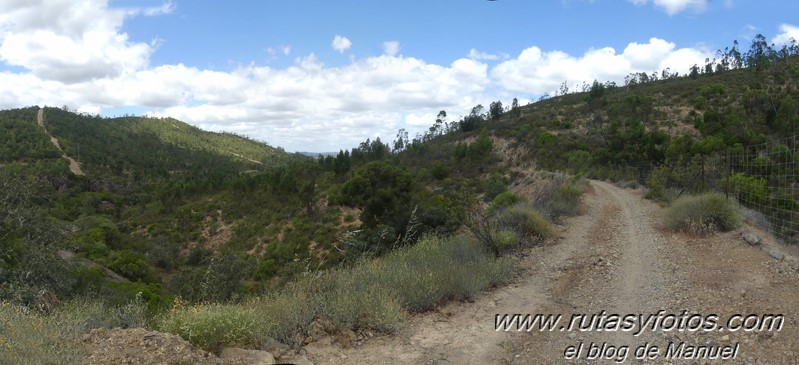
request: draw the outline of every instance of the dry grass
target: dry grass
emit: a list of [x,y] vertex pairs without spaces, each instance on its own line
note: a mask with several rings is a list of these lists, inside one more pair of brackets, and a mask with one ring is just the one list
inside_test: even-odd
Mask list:
[[284,290],[239,304],[187,305],[178,302],[170,311],[159,318],[157,327],[161,330],[179,335],[195,345],[208,350],[214,350],[227,346],[257,348],[269,338],[297,346],[303,343],[314,321],[323,320],[340,331],[363,329],[371,329],[383,332],[395,331],[409,312],[426,311],[447,300],[472,297],[479,291],[509,278],[514,266],[510,258],[495,258],[473,239],[462,236],[443,238],[431,236],[420,239],[415,245],[396,250],[378,259],[364,260],[350,267],[302,277],[288,285]]
[[742,218],[741,210],[736,203],[725,198],[724,194],[716,193],[706,193],[701,195],[680,197],[667,210],[664,217],[666,226],[673,230],[694,234],[705,235],[712,233],[718,230],[729,231],[740,225]]

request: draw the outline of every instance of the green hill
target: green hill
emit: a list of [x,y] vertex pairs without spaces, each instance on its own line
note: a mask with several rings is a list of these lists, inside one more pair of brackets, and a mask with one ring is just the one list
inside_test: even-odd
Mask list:
[[[62,299],[91,293],[122,304],[141,291],[153,308],[168,304],[175,295],[192,302],[225,302],[268,292],[301,273],[349,265],[364,256],[375,257],[412,244],[425,235],[451,236],[467,227],[498,255],[509,242],[536,242],[545,236],[542,220],[555,221],[562,215],[575,214],[580,192],[573,180],[547,169],[600,178],[636,179],[625,172],[629,166],[649,168],[646,181],[654,199],[668,199],[668,187],[686,188],[700,172],[711,171],[709,158],[719,152],[765,142],[778,143],[796,131],[799,66],[796,51],[756,53],[756,46],[736,61],[734,51],[683,76],[670,73],[629,75],[624,85],[596,82],[575,93],[566,93],[524,106],[478,105],[464,119],[446,124],[444,111],[426,132],[411,138],[402,129],[390,144],[368,140],[352,149],[314,159],[231,134],[206,132],[173,119],[127,117],[110,119],[80,115],[49,107],[44,110],[44,125],[68,156],[77,160],[86,175],[71,174],[67,162],[36,121],[37,107],[0,111],[0,196],[1,279],[8,284],[0,286],[0,299],[31,304],[41,300],[44,292]],[[499,240],[489,234],[508,223]],[[107,274],[106,267],[125,279]]]
[[[354,148],[310,158],[231,134],[205,132],[176,120],[133,117],[106,119],[46,107],[43,128],[37,124],[38,107],[0,111],[0,301],[28,308],[0,306],[0,323],[36,321],[30,310],[48,314],[68,302],[59,313],[85,318],[77,325],[56,316],[47,341],[61,341],[56,328],[74,328],[66,342],[76,347],[81,333],[91,326],[149,326],[181,335],[196,345],[213,350],[226,345],[258,347],[266,337],[299,346],[320,319],[341,330],[357,328],[391,332],[408,312],[426,311],[448,300],[469,297],[489,286],[508,280],[515,266],[505,253],[552,237],[551,224],[580,211],[581,176],[646,183],[648,198],[667,201],[684,192],[724,189],[785,231],[790,240],[799,228],[793,219],[799,200],[795,190],[797,151],[792,139],[799,123],[799,47],[776,50],[756,40],[747,53],[729,49],[683,76],[671,72],[630,74],[623,85],[599,82],[524,106],[478,105],[465,118],[447,124],[444,110],[427,131],[412,138],[402,129],[390,144],[367,140]],[[84,174],[72,173],[66,156],[76,160]],[[729,156],[742,156],[733,175]]]

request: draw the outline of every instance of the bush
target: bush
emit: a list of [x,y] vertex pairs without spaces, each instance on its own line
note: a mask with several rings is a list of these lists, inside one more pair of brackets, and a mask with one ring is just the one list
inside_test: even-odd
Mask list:
[[263,317],[249,306],[226,304],[217,304],[186,306],[177,300],[171,311],[159,323],[159,330],[178,335],[195,345],[207,350],[216,351],[224,347],[234,346],[243,347],[252,347],[256,342],[256,337],[264,327]]
[[568,184],[561,185],[555,193],[549,209],[553,217],[568,216],[573,216],[577,214],[580,203],[580,199],[584,190],[573,183],[566,183]]
[[501,230],[495,233],[495,242],[498,247],[502,250],[506,250],[515,247],[519,244],[520,240],[518,234],[512,230]]
[[730,189],[744,205],[751,205],[753,206],[764,205],[768,199],[769,193],[768,189],[766,185],[767,181],[763,178],[748,176],[738,172],[729,179],[725,178],[725,182],[729,184]]
[[507,188],[505,179],[502,175],[498,173],[494,173],[485,181],[483,187],[484,195],[484,199],[486,202],[490,202],[496,197],[506,192],[507,192]]
[[667,210],[665,214],[665,225],[673,230],[702,234],[712,232],[716,230],[728,231],[737,227],[741,221],[741,213],[739,207],[720,193],[707,193],[697,196],[687,196],[677,199]]
[[146,307],[142,300],[136,300],[120,307],[109,306],[101,301],[90,299],[79,299],[65,303],[53,313],[48,315],[37,314],[24,307],[4,302],[0,303],[0,364],[72,364],[79,363],[83,357],[80,340],[81,336],[93,328],[105,327],[109,328],[120,327],[140,327],[145,325],[147,316]]
[[316,302],[321,304],[318,312],[339,328],[371,328],[379,331],[390,332],[396,330],[405,316],[405,312],[395,294],[391,292],[390,288],[381,287],[372,277],[376,267],[376,260],[368,263],[362,263],[349,270],[332,272],[328,278],[321,278],[321,282],[327,281],[332,284],[331,290],[322,291],[320,296]]
[[525,203],[519,203],[500,212],[497,219],[500,226],[514,231],[527,240],[533,242],[544,240],[552,235],[552,229],[550,224],[545,217],[531,206]]
[[177,334],[195,345],[208,350],[229,346],[257,347],[269,337],[296,346],[301,345],[314,320],[328,321],[338,329],[367,328],[385,332],[396,331],[408,311],[417,312],[428,310],[450,298],[469,298],[489,286],[506,280],[515,267],[509,258],[493,258],[475,240],[461,236],[442,238],[430,236],[421,239],[414,245],[397,250],[377,259],[363,260],[348,268],[328,271],[317,276],[307,275],[290,283],[280,291],[239,304],[201,304],[188,306],[179,301],[157,321],[160,330]]
[[0,363],[5,364],[70,364],[77,363],[83,356],[80,347],[78,327],[71,321],[56,320],[56,317],[33,314],[26,308],[3,302],[0,306]]
[[546,216],[554,219],[562,216],[577,215],[579,208],[581,196],[587,185],[584,179],[579,174],[570,178],[566,175],[561,173],[540,172],[536,174],[535,190],[531,194],[531,200],[534,208]]
[[492,207],[496,209],[497,208],[504,208],[512,205],[520,201],[520,200],[516,195],[509,191],[507,191],[495,196],[492,202]]
[[648,189],[645,195],[646,198],[657,201],[666,201],[666,188],[669,175],[669,169],[665,166],[661,166],[656,168],[655,168],[647,179],[646,183]]

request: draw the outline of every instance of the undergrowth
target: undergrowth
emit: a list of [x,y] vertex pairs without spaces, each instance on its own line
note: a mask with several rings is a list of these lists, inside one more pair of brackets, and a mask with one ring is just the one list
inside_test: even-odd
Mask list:
[[707,193],[699,195],[680,197],[665,211],[665,225],[673,230],[696,234],[708,234],[717,230],[728,231],[733,229],[740,225],[742,218],[741,211],[737,204],[720,193]]
[[301,345],[314,320],[322,320],[332,324],[335,330],[358,329],[370,329],[386,332],[396,331],[408,313],[429,310],[446,300],[470,298],[485,288],[507,280],[515,267],[511,258],[494,258],[472,238],[459,235],[446,238],[431,236],[421,239],[417,244],[394,251],[380,258],[361,261],[353,266],[302,277],[279,292],[239,304],[185,305],[179,302],[158,320],[158,329],[180,335],[195,345],[211,351],[228,346],[256,347],[272,338],[293,345]]

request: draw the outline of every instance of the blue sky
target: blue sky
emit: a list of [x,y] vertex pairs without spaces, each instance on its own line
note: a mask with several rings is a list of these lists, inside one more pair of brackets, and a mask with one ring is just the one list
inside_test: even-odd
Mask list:
[[0,4],[0,107],[7,108],[31,105],[67,105],[79,111],[111,116],[126,113],[174,117],[206,129],[238,132],[293,151],[333,151],[354,146],[369,137],[390,141],[401,127],[413,134],[429,127],[439,110],[447,110],[453,121],[473,106],[499,100],[507,104],[516,96],[524,103],[556,90],[565,80],[572,88],[593,80],[621,82],[629,72],[657,72],[667,67],[682,73],[737,40],[746,48],[757,32],[776,44],[799,36],[799,2],[734,0],[563,0],[541,1],[505,0],[304,1],[116,0],[41,0]]

